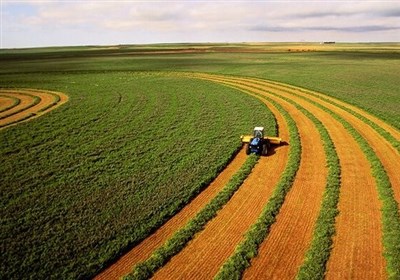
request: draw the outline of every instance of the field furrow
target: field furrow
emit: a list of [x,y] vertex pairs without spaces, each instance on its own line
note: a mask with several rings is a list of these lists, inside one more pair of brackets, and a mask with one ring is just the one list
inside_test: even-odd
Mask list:
[[[236,245],[242,238],[243,234],[257,218],[272,192],[286,164],[288,148],[287,146],[282,146],[275,149],[274,156],[260,158],[259,162],[255,167],[252,172],[232,198],[218,214],[218,216],[208,223],[205,229],[196,236],[180,253],[175,256],[161,269],[154,275],[153,279],[210,279],[216,274],[223,263],[232,253]],[[279,127],[279,134],[284,139],[288,139],[287,127],[285,122],[276,109],[270,107],[271,111],[275,114]]]
[[[27,89],[9,90],[5,89],[1,89],[0,92],[3,96],[13,97],[19,99],[18,105],[12,107],[4,112],[0,113],[0,128],[6,127],[38,116],[43,114],[56,107],[64,103],[68,100],[67,96],[61,93],[59,93],[41,90]],[[0,95],[0,100],[2,97]]]
[[327,174],[325,154],[319,134],[313,123],[292,105],[275,98],[291,115],[298,127],[301,140],[302,152],[300,166],[295,180],[291,189],[286,197],[285,202],[280,210],[275,223],[273,224],[266,240],[260,245],[258,257],[254,258],[249,268],[244,275],[244,279],[269,279],[273,278],[288,279],[292,279],[296,276],[298,266],[303,262],[304,254],[308,247],[311,239],[315,222],[319,212]]
[[[371,166],[359,145],[344,127],[330,115],[301,98],[287,92],[289,90],[282,91],[271,89],[266,86],[261,88],[276,95],[289,98],[315,115],[327,128],[333,140],[339,156],[342,167],[342,183],[339,207],[340,214],[337,219],[337,234],[334,240],[334,247],[328,268],[328,276],[338,277],[375,278],[379,279],[385,276],[385,261],[383,257],[382,238],[382,219],[380,211],[382,207],[376,187],[375,181],[371,174]],[[237,84],[238,88],[260,93],[260,87],[256,87],[252,81],[246,82],[242,80]],[[355,122],[353,125],[359,130],[366,128]],[[377,135],[368,135],[369,139],[374,139]],[[264,263],[264,267],[270,265]]]
[[[394,146],[369,125],[350,113],[332,104],[314,96],[297,90],[293,91],[288,88],[280,90],[287,93],[289,93],[292,99],[293,94],[309,99],[322,105],[343,118],[353,126],[367,141],[381,161],[389,177],[397,203],[400,203],[400,171],[400,155]],[[384,127],[387,131],[390,131],[394,137],[400,137],[400,133],[394,128],[386,124]],[[373,118],[368,113],[358,110],[358,113],[366,118]],[[277,89],[273,88],[269,90],[273,93],[281,92]]]
[[0,95],[0,113],[7,111],[14,107],[18,105],[20,101],[16,98],[11,96],[4,95]]
[[246,160],[247,156],[243,148],[233,159],[229,164],[208,187],[204,190],[178,213],[151,235],[125,254],[112,265],[94,278],[95,279],[119,279],[130,272],[133,266],[149,257],[152,252],[158,247],[162,245],[175,232],[184,225],[218,193],[226,184],[235,172],[236,173]]
[[0,113],[0,121],[4,122],[4,124],[7,120],[7,118],[19,112],[20,111],[25,110],[25,108],[29,108],[35,101],[34,97],[32,96],[19,93],[15,92],[11,92],[2,90],[1,92],[3,96],[14,97],[19,99],[20,101],[18,105],[13,107],[8,110],[4,111]]

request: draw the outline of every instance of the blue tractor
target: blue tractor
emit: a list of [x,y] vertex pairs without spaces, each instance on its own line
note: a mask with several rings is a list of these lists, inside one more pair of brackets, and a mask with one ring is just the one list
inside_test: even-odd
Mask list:
[[264,128],[262,127],[255,127],[254,130],[253,135],[247,135],[241,136],[241,139],[242,143],[246,144],[246,154],[248,154],[267,155],[271,144],[273,144],[277,145],[281,144],[281,138],[275,137],[264,136]]

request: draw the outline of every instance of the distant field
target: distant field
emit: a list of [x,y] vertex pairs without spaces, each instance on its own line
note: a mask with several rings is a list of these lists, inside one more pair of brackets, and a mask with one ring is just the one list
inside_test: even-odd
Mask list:
[[[237,195],[227,202],[227,209],[210,224],[225,225],[226,217],[238,220],[243,227],[255,222],[258,212],[265,208],[276,216],[283,202],[283,214],[287,217],[294,198],[284,199],[293,179],[295,192],[301,194],[310,174],[318,179],[320,200],[304,197],[315,204],[310,210],[315,212],[307,220],[312,228],[319,206],[328,170],[321,175],[300,164],[302,159],[308,161],[310,168],[326,166],[338,168],[337,162],[326,164],[320,153],[335,154],[335,145],[346,164],[343,171],[350,173],[352,159],[345,146],[349,142],[358,153],[356,168],[361,176],[373,168],[376,176],[365,180],[365,186],[375,188],[374,177],[378,178],[377,184],[385,185],[385,167],[398,199],[400,187],[395,174],[400,124],[400,78],[400,44],[269,44],[255,43],[251,44],[168,44],[133,46],[95,46],[10,50],[1,50],[0,88],[28,88],[61,92],[69,96],[69,102],[40,117],[0,130],[1,245],[2,255],[0,278],[10,279],[43,278],[91,278],[152,233],[206,188],[234,158],[243,160],[243,155],[237,153],[240,147],[239,135],[250,132],[255,125],[265,125],[268,134],[274,135],[278,125],[289,144],[276,150],[276,155],[260,159]],[[393,202],[389,215],[395,216],[396,200],[381,191],[386,205]],[[353,114],[347,103],[363,109],[361,121],[354,120]],[[282,189],[275,205],[267,203],[276,185]],[[387,144],[381,148],[378,143],[363,142],[357,138],[357,131],[361,131],[368,141],[379,139]],[[318,92],[347,102],[341,106],[319,97]],[[8,97],[1,100],[2,107],[8,108],[17,104]],[[244,208],[252,219],[241,222],[240,206]],[[300,159],[300,146],[311,154]],[[332,124],[338,120],[345,125],[336,130]],[[376,195],[371,191],[369,198],[379,205]],[[384,167],[367,165],[383,160]],[[277,181],[285,169],[290,176]],[[215,257],[228,254],[229,250],[216,252]],[[269,175],[271,161],[276,172]],[[340,252],[333,251],[334,257],[340,260]],[[319,127],[308,134],[307,130],[315,125]],[[348,191],[354,190],[351,182],[346,185]],[[375,123],[375,127],[369,127],[368,118]],[[339,141],[341,135],[347,136],[346,141]],[[231,240],[221,233],[221,240]],[[254,189],[258,184],[269,187]],[[326,131],[335,136],[331,141]],[[313,91],[299,90],[292,85]],[[237,231],[239,237],[247,230]],[[213,233],[205,228],[204,235]],[[316,115],[321,122],[308,115]],[[390,223],[385,215],[383,223]],[[251,198],[259,204],[245,200]],[[207,244],[212,251],[215,245]],[[318,148],[311,144],[318,141]],[[298,168],[300,176],[295,178]]]
[[[281,44],[277,43],[261,44],[201,44],[183,44],[173,45],[167,44],[138,46],[86,47],[34,49],[18,50],[0,50],[2,61],[0,68],[3,78],[7,79],[7,73],[12,73],[89,71],[144,71],[167,70],[204,72],[264,78],[283,82],[289,84],[300,86],[334,96],[364,109],[376,115],[400,129],[400,122],[398,112],[398,93],[399,83],[398,74],[400,70],[400,43],[372,44],[334,44],[322,45],[318,43],[295,43]],[[170,53],[159,54],[153,52],[161,49]],[[306,50],[313,49],[316,51],[287,51],[290,50]],[[182,50],[190,50],[190,53],[182,53]],[[19,78],[13,74],[12,79]]]

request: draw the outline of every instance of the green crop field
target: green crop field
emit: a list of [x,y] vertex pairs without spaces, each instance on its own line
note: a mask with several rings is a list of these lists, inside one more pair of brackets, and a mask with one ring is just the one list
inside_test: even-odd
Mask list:
[[215,45],[150,45],[149,46],[75,47],[11,50],[0,50],[0,88],[30,88],[58,91],[69,95],[69,101],[55,110],[34,120],[0,130],[1,247],[2,255],[0,279],[74,279],[91,278],[122,254],[146,237],[191,200],[217,176],[239,149],[241,134],[249,133],[255,125],[265,126],[268,134],[276,134],[276,123],[272,114],[261,101],[232,88],[178,73],[211,73],[267,79],[314,90],[337,98],[364,109],[400,130],[400,78],[400,44],[338,44],[325,49],[317,45],[268,44],[262,45]]

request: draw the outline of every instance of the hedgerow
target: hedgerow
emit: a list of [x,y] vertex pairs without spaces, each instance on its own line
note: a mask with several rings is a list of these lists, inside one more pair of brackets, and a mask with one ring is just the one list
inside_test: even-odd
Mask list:
[[275,106],[284,117],[287,123],[289,132],[289,141],[290,145],[288,162],[279,180],[271,197],[254,225],[246,233],[244,238],[235,249],[234,253],[229,258],[223,265],[214,279],[240,279],[243,272],[250,264],[250,260],[257,255],[259,246],[268,234],[271,225],[274,223],[285,198],[293,183],[300,164],[301,156],[301,144],[298,130],[295,122],[291,116],[282,108],[282,106],[270,98],[263,96],[263,97]]
[[136,265],[131,273],[123,278],[126,279],[148,279],[173,256],[183,249],[189,241],[193,238],[195,234],[203,229],[207,223],[209,221],[216,216],[218,210],[220,210],[230,199],[239,188],[250,173],[257,161],[259,156],[250,155],[239,171],[234,174],[224,188],[191,220],[182,228],[175,233],[164,245],[154,251],[148,259]]

